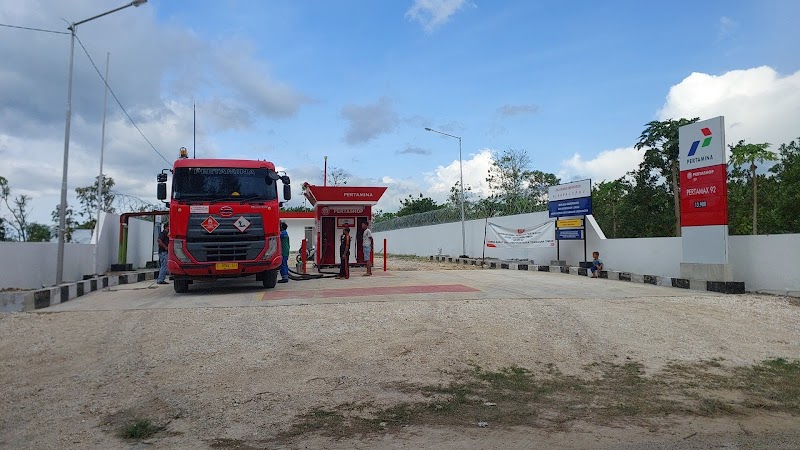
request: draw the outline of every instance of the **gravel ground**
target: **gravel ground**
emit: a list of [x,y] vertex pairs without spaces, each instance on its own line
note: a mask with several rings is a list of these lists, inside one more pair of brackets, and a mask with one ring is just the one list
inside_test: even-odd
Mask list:
[[[320,304],[285,307],[216,308],[0,314],[0,448],[188,448],[623,448],[703,448],[704,439],[740,434],[742,449],[755,433],[768,448],[790,448],[798,418],[782,415],[730,420],[674,419],[668,433],[655,435],[647,430],[575,424],[567,433],[515,428],[496,429],[420,427],[380,437],[350,437],[338,440],[308,434],[298,441],[272,441],[276,433],[287,430],[300,414],[349,402],[370,402],[387,407],[403,400],[403,394],[387,386],[398,383],[447,384],[454,374],[475,364],[494,370],[514,365],[536,369],[552,363],[566,374],[581,374],[589,363],[638,361],[648,370],[657,370],[670,361],[700,361],[720,357],[725,365],[749,365],[774,357],[800,359],[800,309],[783,298],[751,295],[714,296],[675,290],[681,296],[632,299],[531,299]],[[124,442],[114,434],[117,428],[133,418],[148,418],[167,425],[167,430],[141,444]],[[393,257],[388,267],[393,270],[473,270],[451,264]],[[684,445],[659,447],[655,439]]]

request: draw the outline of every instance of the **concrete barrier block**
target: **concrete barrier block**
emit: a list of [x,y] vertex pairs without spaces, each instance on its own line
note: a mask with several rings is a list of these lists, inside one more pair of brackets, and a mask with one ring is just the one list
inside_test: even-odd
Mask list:
[[619,272],[619,278],[617,278],[621,281],[631,281],[632,278],[630,273],[626,272]]
[[704,280],[689,279],[689,289],[693,290],[702,291],[706,291],[707,289],[707,282]]
[[671,277],[657,276],[656,279],[656,285],[667,287],[674,287],[673,284],[673,278]]
[[657,283],[657,276],[651,275],[643,275],[643,281],[645,284],[649,284],[656,285]]
[[620,272],[616,271],[607,271],[607,275],[608,279],[613,280],[620,280]]
[[509,263],[500,263],[500,268],[503,269],[509,269]]
[[589,274],[589,270],[585,268],[579,267],[577,270],[579,276],[588,276]]
[[537,265],[537,270],[541,272],[550,272],[550,266],[540,265],[538,267]]
[[745,291],[744,286],[744,282],[722,281],[707,281],[707,289],[708,291],[724,293],[729,294],[743,294]]
[[527,264],[517,264],[517,270],[522,270],[526,271],[529,270],[529,265]]
[[630,281],[638,283],[644,283],[644,275],[640,274],[633,274],[632,272],[631,276],[631,280]]
[[566,266],[566,261],[562,260],[551,260],[550,262],[550,266]]
[[598,272],[598,276],[599,278],[608,279],[608,271],[604,270],[599,270]]
[[579,275],[579,270],[581,270],[577,267],[569,267],[569,271],[568,273],[572,275]]
[[672,287],[684,289],[690,289],[690,280],[681,278],[673,278],[671,279]]
[[10,292],[0,293],[0,312],[20,312],[34,309],[34,291],[22,291],[20,292]]

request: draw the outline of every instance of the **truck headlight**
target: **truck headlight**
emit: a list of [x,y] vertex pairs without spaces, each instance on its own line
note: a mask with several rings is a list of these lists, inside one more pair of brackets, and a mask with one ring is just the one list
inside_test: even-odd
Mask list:
[[190,262],[189,258],[186,254],[183,247],[184,241],[180,239],[173,239],[173,250],[174,254],[179,261],[186,263]]
[[271,258],[277,250],[278,244],[278,237],[268,237],[268,243],[267,248],[262,257],[262,260],[272,259]]

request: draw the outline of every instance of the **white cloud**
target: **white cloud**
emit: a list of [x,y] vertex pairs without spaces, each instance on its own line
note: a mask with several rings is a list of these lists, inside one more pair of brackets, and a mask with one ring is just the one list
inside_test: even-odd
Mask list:
[[592,159],[586,161],[581,154],[576,153],[569,159],[561,162],[561,169],[557,175],[564,183],[573,180],[590,178],[594,183],[613,180],[623,176],[629,171],[637,169],[643,158],[645,151],[638,151],[632,147],[603,151]]
[[665,105],[658,113],[659,119],[699,117],[705,119],[721,115],[725,117],[726,133],[726,142],[730,144],[743,139],[749,142],[769,142],[773,144],[773,149],[796,138],[800,132],[798,121],[800,114],[800,71],[787,76],[781,76],[773,69],[768,66],[749,69],[731,71],[718,76],[701,73],[693,73],[670,89]]
[[[693,73],[671,88],[664,105],[657,113],[659,120],[699,117],[705,119],[721,115],[725,117],[726,131],[726,142],[730,144],[743,140],[753,143],[770,142],[774,150],[781,144],[797,138],[800,133],[797,119],[800,115],[800,71],[783,77],[770,67],[760,67],[744,70],[734,70],[718,76],[701,73]],[[587,159],[584,154],[576,153],[570,158],[561,162],[561,169],[557,175],[564,181],[590,177],[594,181],[613,180],[638,167],[645,153],[630,147],[601,151],[597,156]]]
[[730,17],[724,16],[720,18],[718,26],[718,35],[717,40],[720,41],[727,38],[733,34],[738,27],[738,23]]
[[466,0],[416,0],[409,10],[405,14],[406,18],[419,22],[428,33],[447,22],[451,16],[452,16],[467,4]]
[[[488,196],[489,193],[488,186],[485,180],[493,160],[491,150],[484,148],[470,158],[463,160],[463,176],[465,188],[471,188],[471,192],[478,196],[483,197]],[[438,166],[433,173],[426,175],[426,180],[429,184],[428,195],[435,200],[440,203],[446,200],[452,187],[460,180],[460,167],[458,159],[445,166]]]
[[390,98],[382,97],[375,103],[361,106],[359,105],[349,105],[342,108],[341,115],[350,123],[345,138],[345,142],[352,145],[365,143],[376,138],[382,134],[394,131],[399,121],[398,115],[393,109]]
[[498,112],[501,116],[510,117],[515,116],[522,115],[535,114],[538,110],[538,106],[530,104],[522,104],[516,105],[508,104],[498,108]]

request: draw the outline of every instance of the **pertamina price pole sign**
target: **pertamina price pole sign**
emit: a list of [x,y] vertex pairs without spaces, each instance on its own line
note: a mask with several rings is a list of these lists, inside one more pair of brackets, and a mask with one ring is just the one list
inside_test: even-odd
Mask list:
[[681,148],[680,147],[681,223],[682,227],[724,225],[728,225],[727,190],[727,165],[725,161],[724,132],[723,117],[718,117],[679,128]]

